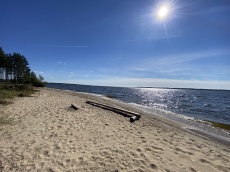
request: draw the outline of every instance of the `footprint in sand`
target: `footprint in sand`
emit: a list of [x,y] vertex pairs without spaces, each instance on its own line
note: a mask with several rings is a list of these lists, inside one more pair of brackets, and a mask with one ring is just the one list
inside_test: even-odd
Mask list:
[[148,166],[152,169],[157,169],[157,165],[156,165],[152,163],[153,164],[151,164]]
[[139,137],[143,140],[146,138],[142,136],[143,137]]
[[147,159],[145,155],[142,153],[140,153],[140,156],[145,159]]
[[139,157],[137,153],[136,155],[136,153],[131,151],[130,153],[133,157],[138,158]]
[[64,160],[67,162],[65,163],[70,163],[72,161],[69,159]]
[[50,157],[49,151],[47,150],[46,149],[43,153],[45,156]]
[[159,141],[162,139],[158,138],[155,140]]
[[140,160],[141,164],[144,164],[142,165],[146,166],[146,162],[144,160]]
[[148,152],[149,151],[153,151],[149,148],[144,148],[144,150]]
[[181,148],[176,148],[175,150],[179,152],[186,153],[186,152],[180,149]]
[[138,152],[142,152],[142,150],[138,148],[135,150]]
[[192,172],[197,172],[194,168],[190,167],[189,170]]
[[139,168],[136,170],[134,171],[141,172],[145,172],[143,169]]
[[145,143],[146,143],[146,140],[143,140],[140,142]]
[[169,162],[173,163],[174,161],[171,159],[169,159]]
[[154,147],[156,146],[151,146],[153,149],[163,151],[163,149],[162,148]]
[[226,167],[220,165],[216,165],[218,166],[215,166],[219,171],[224,172],[229,172],[230,170],[230,168],[227,169]]
[[205,164],[209,164],[212,165],[212,163],[204,159],[200,159],[200,163],[201,162]]

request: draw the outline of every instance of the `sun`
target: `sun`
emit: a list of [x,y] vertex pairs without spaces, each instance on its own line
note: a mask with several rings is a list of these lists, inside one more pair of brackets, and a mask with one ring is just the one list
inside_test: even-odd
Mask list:
[[158,23],[159,25],[163,24],[164,26],[165,27],[172,24],[174,19],[181,15],[180,12],[180,10],[183,6],[183,4],[179,4],[178,5],[177,0],[155,0],[154,4],[153,2],[153,7],[149,10],[152,10],[149,12],[151,12],[149,16],[151,20],[154,24]]
[[168,7],[164,6],[163,6],[159,8],[158,13],[158,17],[161,19],[163,19],[167,17],[168,15],[168,10],[169,12]]

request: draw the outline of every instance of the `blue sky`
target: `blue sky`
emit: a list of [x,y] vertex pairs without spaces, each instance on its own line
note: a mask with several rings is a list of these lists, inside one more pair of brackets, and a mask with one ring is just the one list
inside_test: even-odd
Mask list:
[[[176,87],[201,88],[230,89],[230,0],[224,0],[135,0],[38,0],[0,0],[1,7],[0,14],[0,45],[6,53],[18,52],[27,58],[32,69],[38,74],[43,75],[46,81],[68,83],[96,85],[131,86]],[[161,20],[157,14],[160,6],[168,6],[168,15]]]

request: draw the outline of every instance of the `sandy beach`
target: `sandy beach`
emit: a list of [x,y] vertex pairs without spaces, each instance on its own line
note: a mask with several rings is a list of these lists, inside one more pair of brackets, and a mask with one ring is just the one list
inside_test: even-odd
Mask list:
[[[230,146],[223,145],[211,140],[186,131],[182,126],[157,116],[151,116],[131,106],[114,101],[110,99],[102,98],[87,94],[70,92],[45,88],[30,97],[15,98],[12,104],[0,107],[0,171],[6,172],[11,171],[75,171],[79,172],[96,171],[129,171],[146,172],[151,171],[180,172],[191,172],[202,171],[206,172],[219,171],[226,172],[230,171]],[[84,103],[88,100],[100,103],[111,105],[136,112],[141,113],[142,119],[131,124],[128,118],[113,112]],[[80,109],[74,110],[69,107],[72,103]]]

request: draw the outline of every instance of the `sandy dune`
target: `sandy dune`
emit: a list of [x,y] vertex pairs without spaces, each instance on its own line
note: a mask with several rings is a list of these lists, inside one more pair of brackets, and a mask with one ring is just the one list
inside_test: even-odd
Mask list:
[[[55,90],[44,88],[32,97],[18,98],[14,99],[14,104],[8,105],[0,108],[0,170],[5,172],[12,171],[76,171],[80,172],[93,171],[136,171],[140,172],[157,171],[163,171],[167,172],[174,171],[189,172],[202,171],[206,172],[219,171],[225,172],[230,171],[230,148],[192,134],[184,131],[180,126],[170,125],[162,119],[161,121],[156,117],[150,117],[146,114],[142,114],[142,119],[130,124],[129,119],[115,113],[86,104],[86,100],[96,101],[96,102],[119,105],[119,103],[111,103],[114,101],[107,99],[102,99],[88,95]],[[75,111],[68,107],[72,104],[76,105],[79,109]],[[136,111],[127,105],[123,105],[127,109]]]

